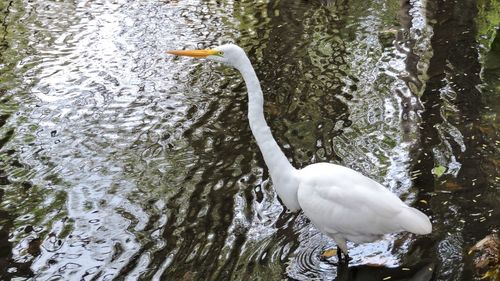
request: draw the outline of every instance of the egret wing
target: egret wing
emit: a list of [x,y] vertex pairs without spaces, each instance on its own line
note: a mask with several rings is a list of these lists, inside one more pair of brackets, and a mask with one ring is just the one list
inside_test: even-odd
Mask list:
[[302,176],[298,191],[298,200],[304,212],[321,231],[331,234],[339,233],[347,237],[359,237],[356,242],[366,242],[360,240],[371,240],[371,237],[379,236],[388,233],[403,230],[397,218],[398,214],[406,207],[400,199],[384,187],[372,180],[353,170],[340,166],[330,164],[320,165],[316,164],[306,167]]

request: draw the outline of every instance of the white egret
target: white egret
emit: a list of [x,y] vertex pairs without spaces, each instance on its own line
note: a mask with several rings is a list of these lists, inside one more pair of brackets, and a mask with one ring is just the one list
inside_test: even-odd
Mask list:
[[[371,242],[381,239],[384,234],[407,231],[417,234],[427,234],[431,232],[432,226],[428,217],[417,209],[408,206],[382,185],[358,172],[346,167],[329,163],[318,163],[309,165],[301,169],[295,169],[290,163],[274,139],[264,117],[263,107],[264,99],[259,81],[249,59],[241,48],[232,44],[227,44],[208,50],[178,50],[168,51],[169,54],[199,58],[205,58],[229,65],[239,70],[243,77],[248,91],[248,118],[251,130],[260,149],[271,176],[274,187],[279,197],[287,208],[293,212],[302,209],[305,214],[319,230],[333,239],[348,261],[348,250],[346,242],[363,243]],[[341,262],[341,255],[338,249],[337,254]]]

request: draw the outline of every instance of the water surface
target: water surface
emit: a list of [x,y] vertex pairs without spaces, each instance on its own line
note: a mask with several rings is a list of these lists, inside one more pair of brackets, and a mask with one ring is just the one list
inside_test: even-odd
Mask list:
[[[499,83],[498,8],[494,1],[347,1],[41,1],[11,0],[0,3],[0,269],[0,279],[33,280],[389,280],[470,280],[478,277],[468,249],[485,236],[498,231],[499,197],[497,118]],[[380,242],[349,247],[353,262],[346,268],[319,259],[320,252],[336,245],[320,232],[301,214],[289,213],[277,198],[264,163],[246,121],[246,89],[238,72],[217,64],[165,55],[165,49],[207,48],[230,42],[239,44],[247,51],[265,92],[265,114],[274,136],[296,168],[323,161],[346,165],[379,181],[409,204],[431,216],[435,231],[426,236],[395,234]]]

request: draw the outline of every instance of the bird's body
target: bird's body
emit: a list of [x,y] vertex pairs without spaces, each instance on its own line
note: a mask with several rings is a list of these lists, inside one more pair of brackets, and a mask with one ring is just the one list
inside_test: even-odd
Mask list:
[[430,224],[427,217],[419,211],[404,204],[397,196],[375,181],[349,168],[329,163],[316,163],[297,171],[300,179],[297,197],[304,214],[309,217],[319,230],[334,239],[343,252],[347,253],[346,241],[351,241],[355,243],[362,243],[373,242],[380,239],[384,234],[404,231],[408,231],[419,234],[425,234],[429,232]]
[[419,234],[426,234],[431,232],[432,226],[427,216],[418,210],[408,206],[400,200],[397,196],[375,181],[349,168],[329,163],[318,163],[309,165],[301,169],[296,169],[292,166],[275,141],[264,118],[263,105],[264,100],[259,81],[251,64],[244,51],[236,45],[229,44],[218,47],[212,50],[180,51],[170,51],[171,54],[189,56],[198,58],[203,57],[231,65],[240,71],[247,87],[249,100],[248,109],[248,116],[250,127],[269,169],[274,186],[278,195],[286,207],[292,211],[302,210],[318,229],[333,239],[341,250],[347,256],[347,241],[358,243],[372,242],[378,240],[385,234],[403,231],[407,231]]

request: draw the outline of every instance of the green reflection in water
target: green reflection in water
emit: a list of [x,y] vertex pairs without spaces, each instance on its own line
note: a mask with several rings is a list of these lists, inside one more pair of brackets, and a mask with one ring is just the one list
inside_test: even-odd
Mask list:
[[[324,1],[209,1],[147,2],[122,1],[39,2],[9,1],[0,3],[2,26],[0,30],[1,149],[0,194],[1,245],[7,249],[0,258],[0,269],[17,268],[17,272],[2,271],[3,277],[26,276],[73,278],[190,279],[250,279],[273,280],[285,277],[339,279],[357,274],[365,276],[401,275],[400,263],[415,264],[407,275],[415,275],[424,266],[419,262],[424,256],[446,280],[466,280],[472,266],[464,256],[469,246],[493,229],[498,213],[489,211],[499,204],[494,194],[495,174],[495,103],[498,86],[497,66],[480,68],[474,41],[493,42],[494,12],[489,2],[481,1],[476,16],[473,1],[464,1],[466,14],[454,15],[467,24],[458,24],[445,16],[454,12],[452,1]],[[233,70],[214,64],[161,57],[163,50],[181,47],[210,47],[226,42],[237,42],[247,50],[265,90],[267,118],[275,136],[296,167],[319,161],[342,162],[384,182],[403,198],[432,214],[437,228],[432,236],[416,238],[401,235],[375,245],[353,247],[354,265],[366,264],[378,259],[395,268],[382,269],[365,266],[338,268],[317,260],[318,253],[331,242],[317,233],[303,216],[287,213],[277,200],[259,152],[253,140],[246,119],[246,92],[240,76]],[[488,48],[481,50],[485,65],[495,62],[496,43],[482,43]],[[466,102],[468,90],[477,96],[476,85],[480,87],[482,103]],[[433,168],[441,165],[448,168],[438,180],[430,173]],[[454,68],[445,67],[444,56]],[[477,21],[477,31],[463,26],[473,26]],[[444,10],[445,14],[426,13]],[[417,193],[417,187],[429,191]]]
[[0,219],[2,227],[0,232],[2,252],[0,256],[0,279],[9,280],[13,277],[29,277],[34,275],[30,268],[34,259],[45,252],[59,248],[62,242],[61,238],[65,238],[72,224],[71,220],[66,217],[65,206],[67,198],[65,190],[61,190],[55,186],[64,186],[64,182],[57,174],[57,164],[41,153],[46,148],[38,138],[45,133],[38,123],[31,123],[29,119],[30,111],[36,104],[29,94],[30,88],[36,83],[37,67],[39,63],[36,57],[37,47],[41,47],[44,43],[50,43],[54,34],[50,32],[44,33],[31,28],[39,25],[37,15],[33,13],[33,6],[20,1],[1,1],[0,6],[1,25],[0,30],[0,132],[1,136],[0,157],[0,172],[2,179],[0,191]]

